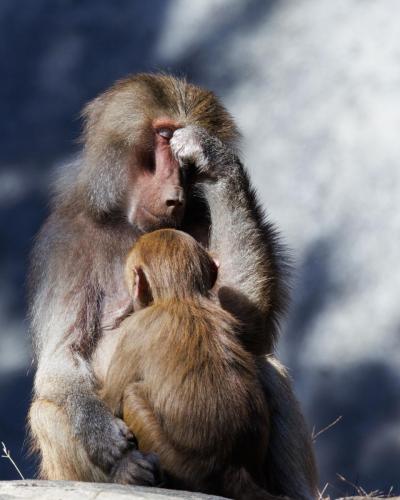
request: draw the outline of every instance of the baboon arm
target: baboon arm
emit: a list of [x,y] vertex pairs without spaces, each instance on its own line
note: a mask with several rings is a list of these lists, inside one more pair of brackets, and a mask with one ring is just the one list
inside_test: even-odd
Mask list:
[[36,354],[38,362],[37,371],[35,377],[35,393],[37,397],[45,398],[59,404],[63,404],[77,394],[89,394],[93,396],[95,388],[95,380],[89,362],[90,356],[100,333],[99,328],[102,294],[94,284],[79,271],[79,262],[69,276],[64,276],[62,266],[58,274],[50,275],[41,285],[36,293],[32,307],[32,320]]
[[285,303],[286,293],[280,247],[273,227],[264,221],[264,216],[246,170],[233,149],[200,127],[190,126],[175,131],[170,143],[173,151],[183,165],[195,164],[199,175],[197,185],[209,206],[211,224],[209,238],[209,250],[220,263],[219,274],[216,286],[221,305],[232,313],[243,317],[245,323],[249,317],[253,317],[251,326],[257,322],[257,332],[263,332],[265,337],[270,337],[265,342],[267,351],[271,346],[276,335],[276,323]]
[[286,306],[287,298],[285,267],[279,243],[272,226],[264,220],[264,216],[259,206],[246,171],[239,161],[231,155],[232,163],[226,174],[213,183],[204,183],[204,194],[209,205],[211,218],[210,241],[210,251],[220,262],[219,276],[217,283],[217,295],[222,306],[240,319],[244,327],[242,337],[248,349],[255,354],[263,354],[272,352],[274,343],[278,335],[278,321]]
[[[102,303],[102,291],[91,276],[90,269],[77,259],[73,260],[73,249],[63,247],[63,261],[57,247],[50,248],[36,259],[47,260],[45,272],[40,273],[39,277],[33,276],[37,281],[31,306],[31,313],[36,356],[38,363],[35,379],[35,395],[65,406],[77,395],[80,400],[85,394],[94,397],[95,381],[89,361],[91,354],[100,334],[100,319]],[[35,252],[40,253],[41,248],[36,248]]]
[[31,405],[28,418],[31,431],[32,445],[32,450],[40,454],[39,473],[40,479],[106,482],[108,478],[103,471],[97,467],[93,466],[86,451],[72,430],[69,419],[63,407],[45,399],[37,398]]
[[267,397],[271,407],[271,427],[269,448],[266,464],[268,471],[268,476],[274,483],[274,490],[288,497],[303,500],[311,500],[317,498],[318,478],[310,431],[309,431],[299,405],[294,395],[290,379],[284,367],[272,356],[268,356],[260,367],[261,380]]
[[[56,405],[68,426],[67,433],[75,438],[86,451],[91,461],[106,472],[127,447],[127,429],[124,423],[117,420],[106,406],[96,395],[96,382],[90,363],[90,356],[100,333],[99,327],[102,303],[102,293],[88,266],[79,257],[88,255],[83,249],[79,253],[65,245],[60,253],[58,246],[45,248],[46,240],[44,237],[36,249],[36,260],[47,261],[41,272],[32,273],[36,283],[31,311],[38,365],[35,380],[35,400],[46,400]],[[46,428],[38,428],[35,423],[42,421],[37,417],[32,423],[32,435],[39,441],[38,445],[43,455],[46,455],[46,440],[40,437],[47,433]],[[51,440],[51,446],[57,448],[61,443],[56,440]]]
[[[97,385],[88,362],[79,353],[72,353],[70,343],[66,344],[50,351],[43,347],[35,381],[35,398],[33,403],[36,407],[35,418],[30,419],[32,436],[42,456],[42,474],[49,479],[73,479],[86,480],[91,477],[86,470],[107,473],[128,448],[131,435],[123,422],[115,417],[96,393]],[[72,462],[76,460],[73,448],[83,450],[93,466],[79,469],[81,476],[69,475],[68,471],[73,469]],[[50,408],[39,403],[46,400],[55,407],[53,422],[49,417],[47,426],[42,423],[47,420],[40,414]],[[51,437],[57,427],[63,428],[59,436],[69,436],[71,440],[69,448],[65,439]],[[58,461],[46,459],[53,455],[58,457]]]
[[247,174],[239,161],[232,157],[232,164],[226,175],[212,183],[204,184],[204,191],[209,205],[211,218],[210,251],[220,260],[219,279],[220,288],[227,286],[241,293],[261,311],[268,311],[268,294],[271,284],[269,279],[273,273],[271,269],[271,258],[263,236],[264,230],[264,225],[260,211],[255,204],[254,196]]

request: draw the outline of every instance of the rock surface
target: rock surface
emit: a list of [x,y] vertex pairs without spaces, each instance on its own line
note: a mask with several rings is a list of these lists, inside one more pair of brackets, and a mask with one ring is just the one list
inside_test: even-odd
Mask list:
[[[197,493],[156,488],[151,488],[100,483],[93,483],[66,481],[58,481],[20,480],[18,481],[4,481],[0,482],[0,500],[8,500],[25,499],[34,500],[38,499],[43,500],[123,500],[129,498],[133,500],[170,500],[174,499],[191,500],[223,500],[223,497],[208,495]],[[344,497],[337,500],[357,500],[379,498],[377,497],[365,497],[357,496],[355,497]],[[400,500],[400,497],[391,497],[391,500]]]
[[91,483],[67,481],[42,481],[36,480],[28,481],[24,480],[22,481],[6,481],[0,482],[0,500],[28,499],[33,500],[37,499],[48,500],[123,500],[128,498],[134,500],[170,500],[174,499],[195,500],[215,500],[222,499],[222,497],[213,496],[196,493],[155,488],[151,488],[100,483]]

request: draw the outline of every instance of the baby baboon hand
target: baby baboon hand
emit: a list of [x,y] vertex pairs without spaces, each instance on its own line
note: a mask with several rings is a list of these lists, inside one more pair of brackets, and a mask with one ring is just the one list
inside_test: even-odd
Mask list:
[[123,421],[117,418],[109,418],[98,425],[92,430],[91,435],[87,437],[87,447],[89,455],[93,463],[97,465],[106,472],[110,471],[129,449],[136,447],[136,442],[134,436]]
[[158,457],[155,453],[144,454],[136,450],[130,450],[123,457],[114,467],[111,472],[111,480],[116,483],[123,484],[129,484],[147,486],[160,486],[162,483],[162,475],[159,463]]

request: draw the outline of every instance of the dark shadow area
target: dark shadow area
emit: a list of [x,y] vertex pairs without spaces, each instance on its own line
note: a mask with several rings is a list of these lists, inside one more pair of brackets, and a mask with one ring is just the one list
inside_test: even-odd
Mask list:
[[293,279],[292,303],[290,307],[289,321],[285,333],[289,354],[288,363],[296,379],[296,371],[298,367],[298,353],[302,344],[309,333],[311,325],[329,303],[336,300],[340,294],[344,292],[343,284],[338,282],[337,278],[334,274],[331,259],[331,253],[334,246],[331,238],[323,240],[317,240],[309,247],[303,262],[299,265],[295,265],[296,270]]
[[[81,127],[78,117],[84,104],[116,80],[132,72],[156,69],[157,62],[151,57],[169,2],[161,0],[146,2],[119,0],[112,2],[101,0],[96,2],[72,0],[57,1],[45,0],[16,2],[4,0],[0,12],[0,72],[3,76],[0,88],[0,106],[2,110],[0,122],[1,152],[1,162],[47,162],[61,157],[73,149]],[[46,166],[41,163],[37,168]]]
[[[400,381],[385,365],[373,362],[353,366],[338,373],[319,374],[311,408],[311,415],[315,416],[316,428],[322,428],[341,414],[342,420],[317,438],[316,445],[317,453],[321,467],[321,484],[330,483],[328,491],[334,497],[356,494],[355,490],[351,483],[369,492],[376,490],[387,494],[393,487],[392,494],[398,494],[400,490],[400,479],[398,475],[398,465],[400,461],[400,451],[399,440],[394,437],[398,433],[400,417]],[[348,482],[338,479],[337,474],[343,476]]]
[[[25,371],[10,377],[5,377],[0,380],[0,431],[1,435],[0,440],[5,442],[6,446],[10,451],[13,459],[21,471],[25,478],[32,478],[35,474],[35,461],[33,457],[28,458],[29,452],[29,444],[26,432],[26,416],[32,388],[32,374],[28,375]],[[19,479],[18,474],[9,460],[2,458],[0,462],[0,480],[15,479]]]
[[[7,210],[0,210],[0,280],[3,290],[7,292],[7,300],[3,307],[4,318],[0,318],[0,329],[5,320],[20,321],[27,329],[26,314],[26,277],[28,262],[28,256],[34,235],[46,212],[46,199],[39,193],[33,192],[28,196],[24,197],[20,201],[8,206]],[[25,477],[33,477],[35,468],[33,457],[28,457],[25,439],[26,424],[25,420],[32,390],[32,369],[28,375],[28,367],[24,370],[2,374],[0,382],[0,440],[4,441]],[[7,459],[1,459],[0,464],[0,479],[17,479],[17,473]]]
[[[342,294],[348,297],[351,292],[351,284],[335,271],[332,255],[335,248],[332,234],[330,239],[317,241],[311,246],[297,274],[293,305],[287,330],[287,346],[290,370],[295,381],[308,380],[312,395],[307,411],[308,423],[318,431],[324,428],[341,416],[341,420],[317,438],[316,449],[320,473],[320,485],[330,484],[326,492],[333,498],[357,494],[355,487],[360,487],[367,492],[378,490],[387,494],[393,487],[392,494],[399,493],[398,465],[400,458],[400,441],[393,436],[399,431],[400,411],[400,380],[389,367],[379,362],[369,361],[349,367],[340,366],[340,359],[332,361],[333,368],[318,371],[300,366],[299,359],[303,345],[313,323],[329,304],[338,300]],[[347,482],[338,478],[338,473],[345,478]]]

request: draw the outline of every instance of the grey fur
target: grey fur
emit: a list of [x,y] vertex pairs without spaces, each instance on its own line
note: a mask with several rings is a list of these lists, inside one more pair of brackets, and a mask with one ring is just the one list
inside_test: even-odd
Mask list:
[[[111,148],[97,158],[98,164],[88,160],[93,156],[83,155],[74,168],[75,176],[61,183],[53,205],[53,212],[38,236],[32,256],[31,285],[31,319],[38,365],[30,423],[39,451],[49,455],[58,479],[71,479],[111,481],[110,468],[129,451],[129,434],[123,423],[113,415],[97,396],[97,381],[93,371],[92,360],[104,332],[103,326],[108,320],[108,306],[116,297],[127,298],[122,273],[125,256],[138,235],[138,230],[127,222],[121,206],[126,167],[117,149]],[[265,220],[246,171],[228,140],[223,142],[200,127],[187,126],[176,131],[171,141],[171,147],[183,165],[195,163],[199,175],[198,186],[208,205],[211,218],[209,248],[221,262],[219,277],[219,298],[224,307],[234,307],[251,312],[263,353],[271,355],[278,330],[278,321],[285,307],[287,295],[285,261],[274,228]],[[276,488],[278,493],[304,499],[314,498],[316,493],[316,475],[311,441],[286,373],[275,364],[260,359],[260,376],[266,391],[275,406],[272,425],[273,436],[268,466],[269,471],[277,474]],[[156,481],[157,473],[150,462],[151,477]],[[52,443],[46,452],[41,443]],[[75,470],[71,461],[79,462]]]

